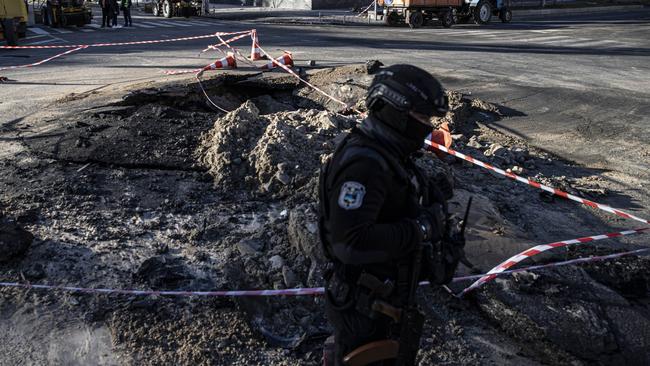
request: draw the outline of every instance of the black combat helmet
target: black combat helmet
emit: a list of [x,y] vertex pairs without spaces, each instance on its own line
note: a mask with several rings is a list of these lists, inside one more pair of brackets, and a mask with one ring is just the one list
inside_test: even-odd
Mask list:
[[421,142],[432,130],[431,117],[440,117],[445,116],[448,110],[448,100],[440,82],[426,71],[414,66],[400,64],[384,68],[377,73],[368,91],[366,103],[370,115],[407,138]]

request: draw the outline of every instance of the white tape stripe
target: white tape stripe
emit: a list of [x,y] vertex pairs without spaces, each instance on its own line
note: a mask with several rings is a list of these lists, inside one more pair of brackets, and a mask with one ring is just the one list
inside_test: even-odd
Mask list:
[[[617,210],[605,205],[586,200],[559,190],[544,185],[534,181],[523,178],[520,181],[556,195],[565,196],[569,199],[582,203],[591,207],[594,205],[598,208],[625,218],[633,219],[650,225],[650,220],[644,219],[625,212],[621,210]],[[425,140],[425,144],[442,151],[458,157],[477,165],[489,169],[507,177],[520,177],[514,173],[506,174],[502,169],[492,166],[488,166],[481,161],[440,145],[429,140]]]
[[[538,254],[550,249],[563,247],[568,245],[577,244],[587,244],[595,241],[607,239],[619,236],[644,233],[646,231],[650,230],[650,228],[639,228],[641,229],[628,230],[615,233],[603,234],[580,238],[555,242],[555,243],[539,245],[521,252],[507,259],[489,271],[488,271],[486,276],[483,276],[465,289],[458,295],[461,296],[474,289],[479,287],[490,280],[489,275],[502,272],[517,264],[522,260],[528,258],[532,257],[535,255],[525,256],[522,254],[534,249],[539,250]],[[563,244],[561,245],[552,246],[556,244]],[[547,248],[541,251],[540,248]]]
[[[149,295],[166,296],[217,296],[221,297],[230,296],[288,296],[311,295],[322,295],[324,291],[323,287],[313,288],[302,288],[279,290],[253,290],[209,291],[179,291],[133,290],[98,288],[89,288],[62,286],[30,284],[11,282],[0,282],[0,286],[5,287],[13,287],[29,289],[37,289],[67,291],[89,293],[106,293],[147,296]],[[507,274],[519,272],[559,266],[611,259],[634,254],[639,254],[650,251],[650,248],[647,248],[601,256],[574,259],[562,262],[558,262],[541,265],[536,265],[513,270],[504,271],[499,274]],[[476,275],[460,277],[456,277],[451,281],[456,282],[477,278],[484,275]],[[419,285],[428,285],[428,282],[424,281]],[[484,283],[481,277],[477,282]],[[489,277],[500,275],[496,273]]]

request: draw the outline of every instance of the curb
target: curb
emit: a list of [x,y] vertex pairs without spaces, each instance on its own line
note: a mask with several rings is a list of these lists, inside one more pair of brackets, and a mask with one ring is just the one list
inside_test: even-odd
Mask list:
[[[338,14],[328,15],[327,11],[307,10],[302,10],[279,9],[275,10],[262,10],[254,11],[244,10],[240,12],[236,11],[218,12],[203,16],[217,19],[230,20],[258,20],[267,18],[270,23],[289,24],[360,25],[382,25],[384,21],[378,20],[368,19],[364,17],[357,17],[357,14],[344,15]],[[620,5],[616,6],[607,6],[580,8],[559,8],[522,10],[514,9],[513,11],[515,19],[537,18],[551,16],[581,14],[633,11],[645,8],[645,5]]]

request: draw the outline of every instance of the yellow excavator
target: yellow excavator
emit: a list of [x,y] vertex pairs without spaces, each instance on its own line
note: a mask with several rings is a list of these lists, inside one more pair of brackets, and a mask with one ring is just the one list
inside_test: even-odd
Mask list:
[[18,38],[24,38],[26,35],[28,13],[26,1],[22,0],[0,0],[0,41],[5,40],[9,46],[16,46]]
[[85,0],[39,0],[38,2],[40,6],[40,19],[37,17],[36,21],[48,26],[55,27],[77,26],[80,27],[91,23],[92,17],[92,9],[86,4]]

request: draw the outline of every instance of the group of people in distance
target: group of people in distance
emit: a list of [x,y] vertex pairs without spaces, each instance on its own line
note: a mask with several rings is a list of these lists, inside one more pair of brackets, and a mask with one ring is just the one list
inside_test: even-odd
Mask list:
[[130,11],[132,4],[132,0],[99,0],[99,4],[102,10],[102,23],[101,27],[108,27],[110,28],[119,24],[117,19],[120,11],[122,11],[124,18],[124,27],[132,26],[132,20],[131,16]]

